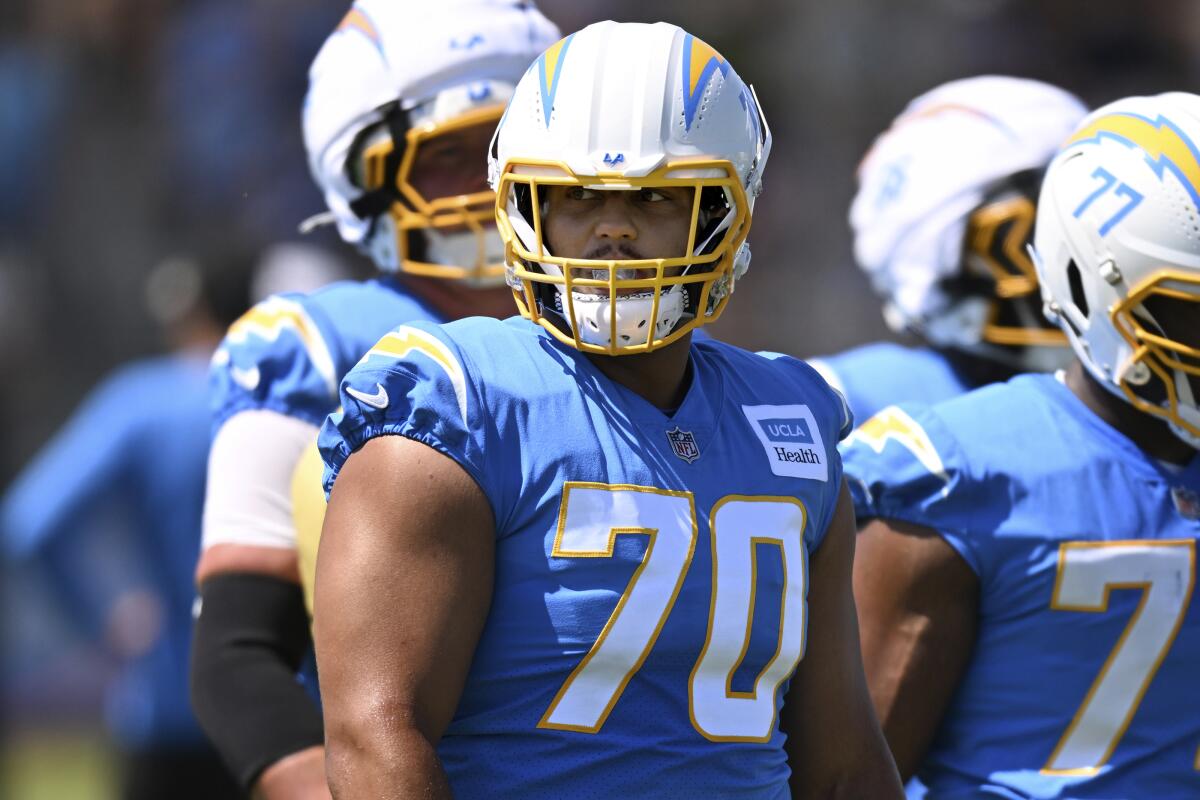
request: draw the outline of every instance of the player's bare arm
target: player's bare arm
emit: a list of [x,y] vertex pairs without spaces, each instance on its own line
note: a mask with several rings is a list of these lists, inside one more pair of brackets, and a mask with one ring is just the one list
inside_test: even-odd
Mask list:
[[482,491],[458,464],[423,444],[394,435],[372,440],[348,459],[332,491],[318,556],[314,629],[326,724],[328,778],[334,798],[450,798],[448,782],[434,748],[453,716],[489,606],[492,588],[494,524],[490,507]]
[[977,576],[948,543],[930,529],[893,520],[874,519],[858,534],[853,576],[865,670],[875,708],[898,767],[905,780],[911,777],[923,758],[969,661],[975,636],[979,586]]
[[844,484],[828,532],[810,564],[809,625],[804,657],[796,671],[784,703],[782,723],[788,733],[787,752],[791,775],[791,789],[793,798],[883,798],[904,796],[897,773],[871,704],[858,647],[858,632],[850,580],[855,548],[854,512],[849,494]]

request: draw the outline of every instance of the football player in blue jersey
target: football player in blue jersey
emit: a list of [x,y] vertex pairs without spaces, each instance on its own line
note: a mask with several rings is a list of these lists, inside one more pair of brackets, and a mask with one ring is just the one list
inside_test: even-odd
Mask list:
[[[254,307],[230,328],[211,369],[216,430],[209,465],[203,549],[196,575],[202,602],[197,619],[192,673],[193,700],[199,719],[240,781],[264,797],[327,797],[320,712],[294,676],[312,641],[300,586],[304,565],[303,520],[293,516],[293,481],[324,417],[338,406],[337,381],[381,336],[397,324],[418,320],[437,322],[474,313],[502,314],[512,308],[503,280],[503,247],[493,221],[495,196],[487,184],[485,153],[493,130],[516,83],[534,57],[561,34],[531,3],[517,0],[442,0],[422,5],[359,0],[322,47],[313,64],[302,118],[310,166],[343,239],[370,255],[383,276],[363,283],[340,283],[310,294],[275,296]],[[311,489],[320,496],[319,468]]]
[[343,411],[330,416],[319,437],[331,492],[317,567],[314,628],[326,724],[330,785],[335,797],[667,798],[900,797],[900,784],[871,708],[862,672],[850,585],[855,524],[835,445],[852,424],[842,399],[802,361],[691,338],[696,328],[719,317],[750,258],[745,236],[772,140],[753,93],[715,49],[675,26],[602,22],[567,37],[543,53],[518,84],[491,148],[490,171],[519,318],[401,326],[381,340],[342,382]]
[[886,406],[903,401],[937,402],[1022,371],[1047,371],[1064,365],[1070,354],[1062,334],[1041,316],[1034,266],[1024,250],[1032,232],[1036,194],[1043,168],[1087,110],[1073,95],[1043,82],[1002,76],[987,76],[951,81],[914,99],[866,154],[858,172],[859,188],[850,211],[855,258],[884,302],[884,317],[891,329],[925,340],[922,346],[910,347],[888,342],[872,343],[810,362],[845,395],[857,420],[864,421]]
[[918,773],[933,798],[1189,798],[1200,794],[1200,719],[1190,708],[1200,656],[1200,608],[1193,600],[1200,521],[1200,106],[1200,96],[1177,93],[1117,101],[1087,116],[1050,165],[1040,195],[1033,255],[1048,315],[1065,331],[1077,358],[1063,374],[1022,376],[931,407],[891,407],[865,423],[849,440],[843,455],[860,516],[873,518],[859,535],[855,577],[867,674],[891,746],[903,774]]

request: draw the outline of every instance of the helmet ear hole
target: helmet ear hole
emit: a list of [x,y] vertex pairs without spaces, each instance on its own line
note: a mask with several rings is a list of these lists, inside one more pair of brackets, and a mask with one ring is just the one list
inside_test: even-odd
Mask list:
[[1080,312],[1085,319],[1089,316],[1089,305],[1083,288],[1082,277],[1079,269],[1074,259],[1070,259],[1067,268],[1067,274],[1070,293],[1072,302]]

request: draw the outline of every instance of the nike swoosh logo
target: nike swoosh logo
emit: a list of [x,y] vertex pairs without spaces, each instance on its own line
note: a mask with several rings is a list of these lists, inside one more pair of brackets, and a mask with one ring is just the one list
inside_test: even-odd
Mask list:
[[385,388],[378,382],[376,386],[377,391],[373,394],[368,394],[350,387],[346,387],[346,392],[352,397],[364,403],[377,409],[383,409],[387,407],[389,403],[389,398]]
[[252,391],[257,388],[261,377],[260,372],[257,365],[246,370],[232,365],[230,372],[232,379],[240,386],[248,391]]

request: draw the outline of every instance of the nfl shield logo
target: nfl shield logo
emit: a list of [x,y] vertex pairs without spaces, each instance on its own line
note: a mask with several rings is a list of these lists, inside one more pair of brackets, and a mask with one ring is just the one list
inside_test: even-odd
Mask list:
[[1171,494],[1175,505],[1180,514],[1187,519],[1192,520],[1200,520],[1200,496],[1195,492],[1183,487],[1176,486],[1172,488]]
[[690,431],[683,431],[678,427],[665,432],[675,455],[689,463],[691,463],[700,457],[700,452],[694,436]]

